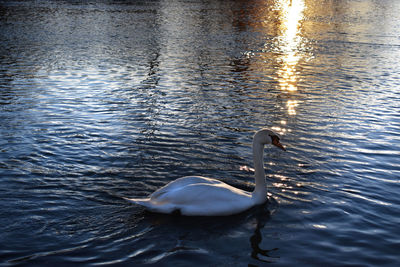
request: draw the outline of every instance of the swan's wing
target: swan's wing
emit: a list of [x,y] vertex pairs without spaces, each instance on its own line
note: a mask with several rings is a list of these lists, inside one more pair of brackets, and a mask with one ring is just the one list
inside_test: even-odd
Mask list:
[[189,176],[185,177],[179,178],[169,183],[151,194],[150,197],[153,201],[159,198],[166,193],[169,193],[174,191],[178,189],[180,190],[185,187],[189,185],[200,184],[226,184],[218,180],[199,176]]
[[183,177],[173,181],[169,183],[163,187],[159,189],[146,198],[125,198],[127,201],[143,206],[151,211],[159,212],[164,213],[170,213],[176,210],[179,210],[177,203],[181,203],[181,200],[185,198],[184,195],[185,188],[191,185],[202,184],[224,184],[223,182],[213,179],[204,177],[196,176],[191,176],[189,177]]
[[164,191],[155,198],[151,198],[151,202],[155,205],[152,207],[159,206],[160,208],[160,212],[165,212],[163,206],[167,207],[174,206],[173,210],[177,210],[184,215],[200,215],[205,216],[224,215],[228,215],[241,212],[249,208],[254,204],[251,197],[251,193],[235,188],[226,184],[206,184],[197,183],[193,184],[188,184],[185,186],[179,188],[177,187],[172,190]]

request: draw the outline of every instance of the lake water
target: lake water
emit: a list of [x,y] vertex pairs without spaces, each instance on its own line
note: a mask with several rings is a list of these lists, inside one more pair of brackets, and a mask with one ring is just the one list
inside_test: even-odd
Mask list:
[[[322,266],[398,266],[400,257],[400,0],[325,0],[225,0],[144,0],[140,1],[0,1],[0,265],[49,265],[213,266]],[[199,175],[217,178],[239,187],[252,190],[254,174],[241,166],[253,167],[251,145],[253,132],[263,127],[269,127],[280,133],[287,152],[268,147],[265,151],[265,163],[269,195],[269,204],[235,216],[214,218],[192,218],[151,214],[121,198],[146,196],[161,186],[181,176]]]

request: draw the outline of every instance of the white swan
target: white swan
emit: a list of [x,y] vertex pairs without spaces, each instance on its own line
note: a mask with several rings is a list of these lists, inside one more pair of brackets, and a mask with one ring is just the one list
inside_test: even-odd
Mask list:
[[192,216],[221,216],[230,215],[242,212],[256,205],[264,203],[267,199],[267,191],[263,160],[263,150],[265,144],[272,144],[284,150],[286,149],[279,143],[280,137],[275,133],[268,129],[261,129],[253,136],[253,155],[255,174],[255,188],[253,192],[248,192],[231,186],[218,180],[204,177],[195,176],[183,177],[171,182],[154,192],[147,198],[142,199],[132,198],[133,199],[125,198],[130,202],[141,205],[153,212],[164,213],[172,213],[177,212],[183,215]]

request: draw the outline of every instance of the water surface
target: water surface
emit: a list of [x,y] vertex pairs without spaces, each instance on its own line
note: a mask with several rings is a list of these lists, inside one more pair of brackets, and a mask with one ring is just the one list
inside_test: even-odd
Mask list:
[[[400,3],[394,0],[326,1],[305,0],[183,1],[0,1],[0,261],[0,265],[149,265],[208,266],[212,265],[263,266],[269,263],[279,266],[307,265],[312,266],[395,266],[399,263],[400,239],[399,221],[400,209],[400,112]],[[140,197],[181,176],[200,175],[218,178],[239,187],[252,190],[253,174],[240,166],[252,167],[251,140],[253,133],[262,126],[272,128],[281,134],[287,152],[266,148],[265,163],[269,192],[269,203],[240,215],[223,218],[190,218],[149,214],[140,207],[125,202],[121,197]]]

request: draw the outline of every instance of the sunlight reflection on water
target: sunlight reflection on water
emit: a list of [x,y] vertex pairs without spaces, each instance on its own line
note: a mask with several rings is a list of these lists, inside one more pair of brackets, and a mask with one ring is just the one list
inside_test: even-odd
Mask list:
[[[303,0],[284,0],[277,3],[277,7],[280,11],[281,15],[280,28],[281,36],[277,38],[278,42],[278,47],[282,54],[278,59],[281,64],[280,68],[278,71],[279,83],[282,89],[291,92],[297,91],[297,80],[298,80],[296,67],[302,56],[302,54],[299,49],[303,44],[303,37],[301,37],[301,24],[303,17],[303,12],[305,8],[305,4]],[[288,104],[288,112],[291,116],[296,114],[293,105]]]

